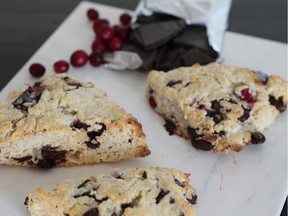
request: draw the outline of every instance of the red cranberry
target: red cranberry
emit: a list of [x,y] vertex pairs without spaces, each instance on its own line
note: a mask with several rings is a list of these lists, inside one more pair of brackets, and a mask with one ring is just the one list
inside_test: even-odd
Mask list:
[[157,106],[157,104],[153,96],[150,96],[149,100],[149,104],[151,107],[151,108],[155,109]]
[[128,14],[127,13],[123,13],[120,17],[119,19],[122,25],[128,25],[131,21],[132,17]]
[[58,60],[60,61],[55,62],[53,66],[55,72],[58,73],[64,73],[68,71],[69,69],[69,63],[63,60]]
[[118,29],[117,34],[117,35],[120,39],[124,41],[128,39],[132,31],[131,27],[125,27],[127,28],[122,28]]
[[94,20],[98,19],[99,15],[99,14],[95,9],[91,8],[89,10],[88,8],[87,15],[90,20]]
[[112,38],[112,39],[108,41],[108,47],[111,52],[122,49],[123,45],[122,39],[121,41],[118,37],[116,37]]
[[98,66],[102,64],[103,62],[103,54],[101,52],[97,51],[93,52],[92,52],[89,57],[89,60],[92,66]]
[[104,41],[97,39],[92,43],[92,51],[98,50],[99,51],[103,53],[106,51],[106,45]]
[[104,26],[100,29],[99,34],[99,38],[106,41],[107,40],[108,40],[112,39],[114,35],[114,31],[111,27],[107,26]]
[[109,21],[105,19],[97,19],[94,23],[93,25],[93,29],[96,34],[98,34],[99,30],[104,26],[109,25]]
[[256,98],[253,93],[251,89],[250,88],[246,88],[241,90],[241,95],[238,97],[242,100],[246,101],[248,103],[254,103],[256,102]]
[[74,67],[80,67],[86,64],[88,60],[88,56],[86,52],[82,50],[78,50],[76,51],[71,55],[70,62]]
[[46,70],[44,66],[42,64],[38,63],[34,63],[29,67],[29,70],[30,74],[34,77],[38,77],[36,78],[43,76]]
[[113,25],[113,27],[112,27],[114,31],[115,32],[119,32],[117,31],[121,28],[120,25]]

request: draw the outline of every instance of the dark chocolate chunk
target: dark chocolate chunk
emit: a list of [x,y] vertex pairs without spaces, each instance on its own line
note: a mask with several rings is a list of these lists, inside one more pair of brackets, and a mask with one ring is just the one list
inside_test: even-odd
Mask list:
[[222,107],[220,104],[220,102],[216,100],[212,100],[214,101],[211,101],[211,108],[216,111],[220,112],[220,110]]
[[205,140],[201,139],[191,139],[192,146],[193,146],[197,149],[203,150],[205,151],[209,151],[213,149],[214,145],[211,143]]
[[170,196],[169,202],[170,204],[174,204],[175,203],[175,199],[171,197]]
[[185,216],[185,215],[182,211],[181,214],[178,216]]
[[231,99],[227,100],[227,101],[232,104],[236,104],[238,103],[234,100],[230,98]]
[[51,168],[61,162],[64,162],[65,160],[66,155],[67,151],[65,150],[61,150],[59,151],[55,150],[59,147],[52,147],[48,145],[49,146],[46,146],[42,147],[41,152],[41,154],[43,158],[39,160],[37,165],[42,168]]
[[40,82],[35,82],[33,86],[33,87],[37,87],[41,86],[42,83]]
[[169,191],[163,191],[165,190],[161,189],[157,197],[156,198],[156,204],[159,204],[164,197],[171,191],[167,190]]
[[224,118],[222,113],[217,111],[211,111],[213,112],[207,111],[207,116],[212,117],[215,124],[217,124],[221,122]]
[[28,205],[29,201],[28,195],[27,197],[25,197],[24,205]]
[[261,133],[259,132],[254,132],[256,133],[252,133],[251,136],[251,142],[254,144],[261,144],[265,142],[266,140],[265,136]]
[[182,82],[182,80],[175,80],[177,81],[173,80],[171,80],[165,85],[168,87],[172,87],[177,84],[181,84]]
[[99,216],[99,212],[97,208],[93,208],[89,210],[82,215],[84,216]]
[[267,74],[260,71],[254,71],[256,75],[258,80],[264,85],[266,85],[268,83],[269,77]]
[[84,187],[87,183],[91,181],[92,180],[88,179],[86,180],[77,187],[78,189]]
[[147,179],[147,174],[145,170],[142,175],[142,177],[143,179]]
[[116,216],[118,215],[114,212],[110,215],[112,216]]
[[66,83],[66,84],[71,86],[75,86],[76,88],[77,89],[82,86],[82,84],[74,80],[67,76],[66,76],[62,78]]
[[191,139],[196,139],[202,136],[203,135],[200,135],[197,133],[195,128],[189,127],[187,129],[187,133],[189,134]]
[[31,157],[33,156],[27,155],[29,156],[25,156],[20,158],[13,158],[13,160],[15,160],[20,163],[22,163],[27,161],[33,158]]
[[215,134],[217,134],[221,137],[225,136],[226,135],[226,131],[222,130],[218,132],[215,132]]
[[37,104],[41,97],[42,93],[45,88],[46,87],[40,86],[36,86],[38,87],[28,87],[28,89],[23,92],[17,99],[12,102],[12,104],[15,108],[20,110],[23,112],[27,112],[29,107],[33,107],[36,103]]
[[99,147],[100,145],[100,143],[95,139],[90,139],[92,140],[85,141],[85,143],[87,146],[88,147],[92,149],[95,149]]
[[96,122],[95,124],[99,125],[102,127],[98,130],[97,130],[95,135],[97,136],[101,136],[102,134],[106,129],[106,125],[105,124],[100,122]]
[[175,124],[171,121],[169,120],[165,120],[165,122],[164,126],[167,131],[169,134],[169,135],[173,135],[176,128],[177,128]]
[[87,131],[87,128],[91,126],[87,124],[78,119],[77,119],[73,121],[70,126],[72,129],[76,129],[74,128],[79,129],[85,129],[83,130]]
[[238,117],[238,120],[242,122],[246,121],[250,116],[251,107],[250,109],[249,107],[245,108],[246,107],[242,106],[243,110],[244,111],[242,116]]
[[133,208],[134,206],[134,204],[132,203],[124,203],[126,204],[121,204],[121,211],[119,215],[123,215],[124,213],[126,208]]
[[178,186],[183,187],[184,187],[184,184],[178,180],[179,179],[174,178],[174,181]]
[[67,213],[63,213],[64,215],[65,216],[71,216]]
[[195,205],[197,202],[197,197],[198,199],[197,195],[192,195],[192,198],[191,199],[187,198],[186,198],[188,202],[192,205]]
[[283,100],[283,96],[282,96],[277,99],[272,95],[269,95],[269,100],[270,104],[276,107],[280,112],[284,112],[286,109],[286,105],[285,105]]
[[186,25],[185,21],[184,21],[180,19],[176,20],[172,20],[160,22],[144,24],[141,25],[133,31],[130,37],[133,42],[137,44],[145,50],[147,51],[152,50],[166,43],[176,36],[177,34],[183,30]]

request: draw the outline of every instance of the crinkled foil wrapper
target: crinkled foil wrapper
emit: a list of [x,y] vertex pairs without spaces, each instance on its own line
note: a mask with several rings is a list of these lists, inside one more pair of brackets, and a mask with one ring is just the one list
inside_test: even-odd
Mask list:
[[210,45],[212,46],[215,51],[219,52],[221,51],[224,35],[228,22],[228,18],[231,4],[231,0],[142,0],[139,4],[136,10],[136,15],[141,14],[148,15],[154,12],[160,12],[170,14],[181,18],[185,20],[187,24],[202,24],[206,26]]

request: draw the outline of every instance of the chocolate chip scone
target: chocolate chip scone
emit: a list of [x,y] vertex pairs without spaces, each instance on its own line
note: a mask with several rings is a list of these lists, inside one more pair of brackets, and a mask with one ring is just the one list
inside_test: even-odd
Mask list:
[[85,164],[90,164],[102,162],[113,162],[133,157],[144,157],[150,154],[149,150],[146,143],[146,138],[141,125],[134,117],[114,102],[111,101],[104,92],[94,87],[93,83],[86,83],[72,79],[67,76],[48,76],[43,78],[32,86],[25,86],[18,90],[12,92],[4,103],[0,105],[0,164],[28,166],[38,166],[44,168],[50,168],[54,166],[69,166]]
[[278,76],[269,76],[259,72],[255,72],[248,69],[241,68],[225,65],[218,65],[203,66],[195,65],[191,67],[184,67],[173,70],[166,73],[157,71],[151,71],[148,76],[147,97],[151,107],[166,120],[165,127],[170,134],[177,134],[187,139],[191,139],[192,144],[195,148],[218,153],[228,153],[230,150],[239,151],[246,145],[264,143],[265,137],[261,132],[274,122],[275,117],[285,110],[287,105],[287,81]]
[[121,172],[117,171],[112,175],[99,175],[77,180],[67,180],[57,185],[57,187],[51,190],[47,190],[42,188],[38,188],[35,193],[28,196],[25,201],[29,211],[32,216],[38,216],[42,215],[49,216],[91,216],[118,216],[122,215],[129,216],[156,216],[165,216],[169,215],[182,216],[194,216],[195,212],[194,205],[197,199],[194,188],[189,185],[189,175],[178,170],[169,168],[132,168]]

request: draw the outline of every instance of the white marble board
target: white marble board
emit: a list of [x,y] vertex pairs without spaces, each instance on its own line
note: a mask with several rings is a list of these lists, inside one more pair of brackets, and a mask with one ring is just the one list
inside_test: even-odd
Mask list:
[[[70,69],[69,74],[84,80],[93,82],[100,88],[107,92],[111,98],[135,116],[142,123],[152,155],[143,159],[132,159],[112,164],[105,164],[68,168],[58,168],[47,170],[4,166],[0,166],[0,215],[29,215],[23,203],[26,195],[35,190],[37,186],[51,187],[61,180],[94,175],[100,172],[109,173],[115,168],[119,168],[160,166],[177,168],[191,174],[191,184],[196,188],[199,199],[195,209],[199,216],[219,215],[224,216],[252,216],[259,215],[264,216],[279,215],[287,194],[287,111],[277,118],[274,124],[264,132],[267,139],[266,143],[262,145],[249,146],[239,153],[233,152],[226,155],[220,155],[194,149],[189,142],[177,136],[169,136],[163,126],[164,122],[148,105],[144,96],[146,74],[133,71],[111,71],[102,67],[93,69],[89,64],[79,69]],[[80,48],[90,52],[90,46],[94,36],[91,25],[86,16],[87,9],[93,7],[100,11],[102,17],[107,18],[113,23],[117,24],[119,15],[126,10],[88,2],[82,2],[31,58],[1,92],[0,101],[4,100],[11,89],[36,81],[28,74],[28,68],[32,62],[42,62],[48,70],[47,74],[53,74],[52,66],[55,61],[63,58],[67,60],[72,52]],[[275,42],[229,32],[227,31],[221,55],[224,63],[259,70],[268,74],[277,74],[287,78],[287,45]]]

